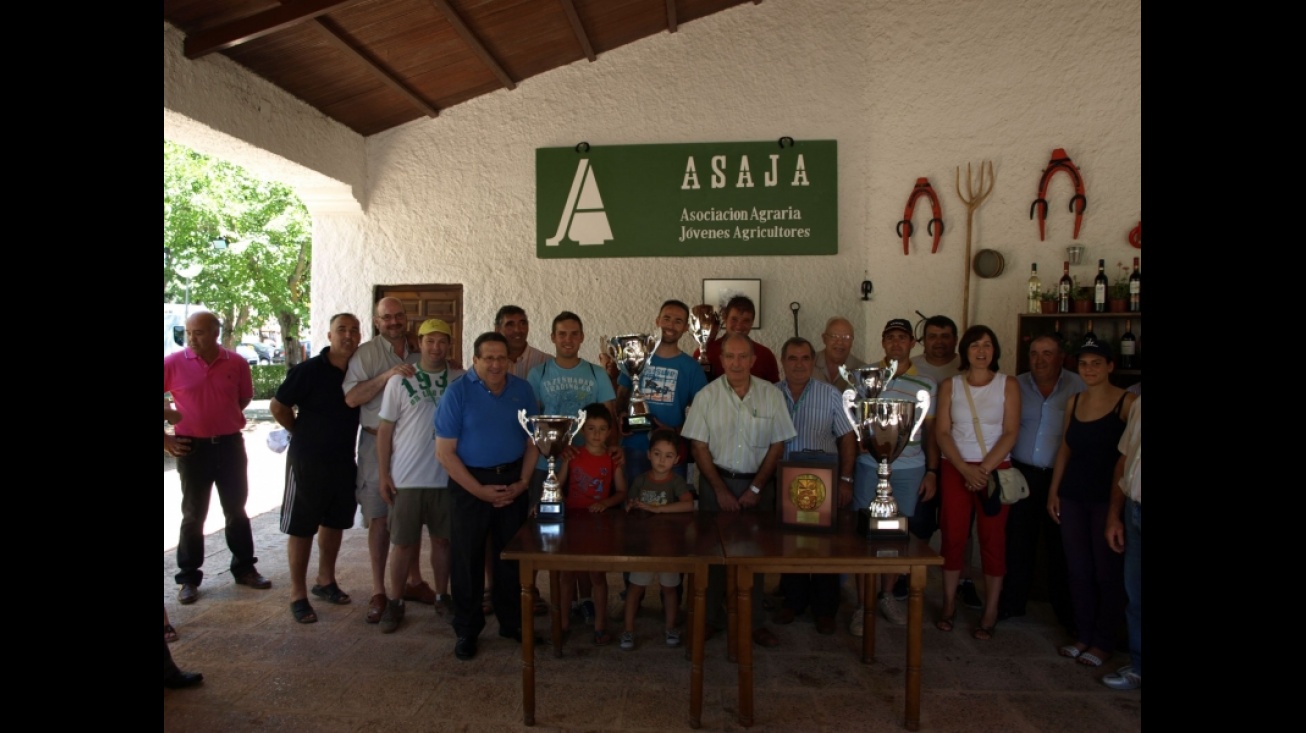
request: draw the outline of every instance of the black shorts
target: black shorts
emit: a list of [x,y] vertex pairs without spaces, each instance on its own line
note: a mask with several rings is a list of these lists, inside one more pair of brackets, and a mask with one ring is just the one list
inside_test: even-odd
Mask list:
[[281,512],[281,529],[284,533],[298,537],[312,537],[320,526],[336,529],[348,529],[352,527],[357,505],[355,498],[356,465],[352,462],[328,462],[288,458],[285,481],[285,490]]

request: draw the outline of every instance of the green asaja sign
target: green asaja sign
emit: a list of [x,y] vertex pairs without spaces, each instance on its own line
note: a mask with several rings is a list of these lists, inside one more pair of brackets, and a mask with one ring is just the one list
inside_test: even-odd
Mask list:
[[780,149],[776,141],[602,146],[578,153],[574,148],[541,148],[536,151],[537,207],[537,254],[539,258],[830,255],[838,252],[837,201],[837,141],[804,141]]

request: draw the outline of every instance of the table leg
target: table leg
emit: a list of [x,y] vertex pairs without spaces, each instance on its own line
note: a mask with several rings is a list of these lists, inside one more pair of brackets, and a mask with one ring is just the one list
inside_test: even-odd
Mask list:
[[561,657],[563,653],[562,630],[562,622],[563,614],[570,614],[570,609],[560,609],[561,598],[560,571],[552,570],[549,573],[551,617],[551,635],[553,647],[553,653],[555,657]]
[[738,612],[736,623],[737,634],[731,636],[737,639],[738,655],[739,707],[738,722],[745,727],[751,727],[753,723],[753,654],[751,634],[752,616],[751,594],[754,581],[752,569],[737,564],[730,575],[736,576],[736,593]]
[[908,606],[909,620],[905,683],[906,682],[905,726],[909,731],[919,731],[921,701],[920,697],[922,656],[921,646],[922,642],[923,591],[926,584],[927,568],[923,564],[911,567],[911,574]]
[[[732,567],[726,566],[726,593],[725,591],[727,610],[727,649],[728,661],[737,662],[738,658],[738,651],[737,638],[739,625],[738,616],[738,603],[736,597],[737,579]],[[747,600],[744,605],[750,605]]]
[[863,633],[862,660],[863,664],[870,664],[874,662],[876,637],[875,630],[876,619],[875,606],[878,584],[878,574],[862,574],[862,596],[861,601],[863,616]]
[[692,649],[690,726],[695,729],[700,728],[703,702],[704,633],[706,597],[705,586],[706,565],[701,565],[685,577],[691,585],[693,595],[689,613],[690,643]]
[[533,600],[535,569],[531,562],[524,560],[519,563],[521,586],[521,602],[523,623],[521,648],[523,661],[522,675],[524,722],[525,726],[533,726],[535,722],[535,680],[534,657],[534,634],[532,628],[527,625],[533,617]]

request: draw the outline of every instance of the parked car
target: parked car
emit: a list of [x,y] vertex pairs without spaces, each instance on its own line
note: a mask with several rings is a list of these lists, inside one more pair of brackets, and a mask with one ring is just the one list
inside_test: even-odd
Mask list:
[[262,343],[250,342],[246,344],[251,347],[255,351],[258,356],[260,363],[271,364],[272,362],[272,349],[267,345]]
[[237,344],[236,350],[239,355],[247,361],[250,366],[255,366],[260,363],[260,357],[258,353],[254,348],[252,344],[246,343]]

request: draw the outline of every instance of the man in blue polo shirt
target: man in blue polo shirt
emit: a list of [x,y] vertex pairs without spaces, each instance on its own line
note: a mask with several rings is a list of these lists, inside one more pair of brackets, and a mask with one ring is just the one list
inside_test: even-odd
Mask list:
[[490,538],[493,561],[493,604],[500,624],[499,635],[521,641],[522,625],[518,595],[518,563],[501,559],[500,554],[524,522],[528,511],[528,490],[538,451],[517,421],[518,410],[535,411],[537,403],[529,382],[511,375],[507,338],[491,331],[478,337],[474,344],[473,369],[448,387],[435,416],[436,455],[448,472],[453,501],[453,524],[451,542],[451,575],[454,612],[453,626],[457,637],[454,653],[459,660],[471,660],[477,653],[477,637],[486,624],[482,605],[486,538]]

